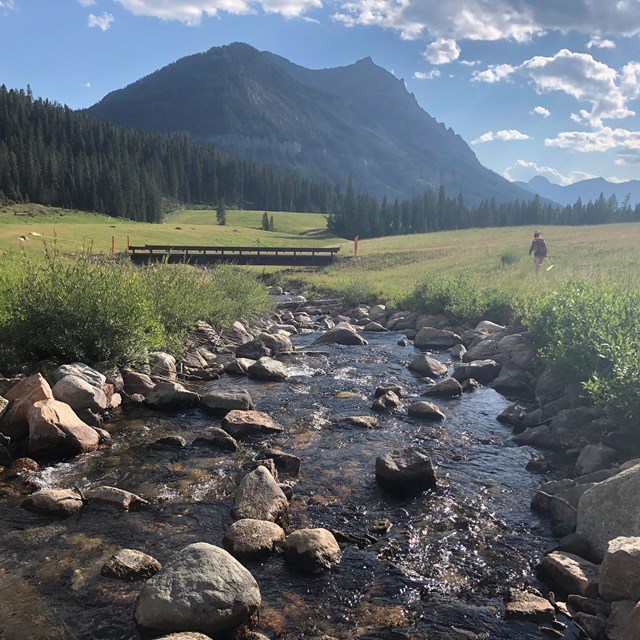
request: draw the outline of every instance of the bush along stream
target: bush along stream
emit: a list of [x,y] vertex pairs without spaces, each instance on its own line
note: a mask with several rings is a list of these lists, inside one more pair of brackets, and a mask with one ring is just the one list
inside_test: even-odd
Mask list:
[[311,300],[273,290],[280,311],[267,321],[235,322],[221,333],[200,321],[179,361],[168,353],[152,352],[145,367],[101,370],[73,362],[46,373],[0,380],[0,537],[0,636],[5,640],[119,639],[158,637],[181,639],[441,640],[560,638],[637,638],[640,627],[640,468],[625,432],[605,429],[602,416],[550,373],[533,376],[535,349],[528,334],[484,321],[471,330],[453,326],[446,317],[407,312],[388,314],[383,305],[353,308],[341,315],[334,301]]

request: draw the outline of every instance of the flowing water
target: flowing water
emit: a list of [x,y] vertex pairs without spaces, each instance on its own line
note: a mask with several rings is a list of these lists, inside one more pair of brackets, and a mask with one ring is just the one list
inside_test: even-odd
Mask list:
[[[425,385],[406,368],[416,351],[396,345],[400,334],[368,334],[369,346],[310,345],[314,335],[296,336],[294,342],[301,352],[283,358],[291,376],[281,384],[226,377],[219,384],[236,384],[249,390],[257,409],[271,414],[286,429],[282,435],[244,442],[239,453],[219,453],[193,444],[178,450],[152,444],[164,435],[177,434],[192,442],[202,430],[221,421],[196,409],[167,415],[141,409],[105,426],[113,436],[112,446],[42,470],[30,477],[43,487],[117,486],[148,498],[151,509],[130,513],[89,506],[67,520],[55,520],[23,511],[18,497],[0,497],[0,636],[1,640],[121,639],[138,638],[132,617],[139,586],[100,576],[101,566],[121,547],[139,549],[164,562],[185,545],[202,540],[219,546],[229,524],[233,493],[240,478],[253,467],[252,458],[266,443],[301,457],[302,465],[287,518],[287,528],[323,527],[351,535],[362,544],[344,544],[341,566],[324,576],[306,576],[289,570],[278,553],[264,561],[245,563],[260,585],[263,601],[256,629],[271,638],[293,640],[331,635],[339,639],[519,640],[548,637],[536,624],[503,620],[505,588],[538,586],[533,567],[553,542],[547,522],[539,520],[529,509],[529,500],[541,477],[524,470],[531,451],[511,445],[509,431],[494,419],[509,403],[491,389],[481,389],[454,400],[436,400],[448,418],[436,424],[409,418],[405,412],[380,415],[377,428],[367,429],[335,423],[335,415],[369,415],[375,387],[383,381],[399,382],[416,398]],[[375,458],[393,449],[417,444],[428,451],[436,467],[438,488],[402,501],[380,491],[374,481]],[[383,518],[392,524],[386,533],[370,533]],[[563,633],[565,638],[578,637],[570,624]],[[375,541],[365,545],[367,533]]]

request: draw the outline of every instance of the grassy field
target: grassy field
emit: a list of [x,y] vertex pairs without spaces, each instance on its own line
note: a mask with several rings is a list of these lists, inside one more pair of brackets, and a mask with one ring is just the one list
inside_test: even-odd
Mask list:
[[[124,251],[128,237],[132,244],[200,244],[223,245],[341,246],[340,261],[333,267],[320,271],[285,270],[278,276],[278,268],[246,267],[253,270],[268,271],[284,282],[288,279],[303,282],[306,286],[339,290],[359,289],[386,300],[393,300],[410,290],[419,279],[433,275],[449,275],[462,274],[479,284],[526,292],[541,287],[550,288],[574,278],[610,278],[620,281],[640,282],[638,259],[640,243],[640,224],[629,224],[571,227],[558,226],[542,229],[549,247],[550,271],[543,270],[538,278],[534,277],[532,259],[527,256],[532,230],[528,227],[478,229],[407,236],[398,236],[360,241],[358,258],[353,259],[353,242],[332,236],[327,232],[325,215],[273,212],[275,231],[267,232],[260,229],[263,211],[228,211],[226,227],[215,224],[215,210],[183,210],[171,213],[163,224],[136,223],[94,214],[63,210],[35,205],[0,206],[0,252],[22,249],[41,253],[44,240],[56,237],[60,250],[74,253],[86,242],[91,242],[95,253],[111,251],[111,237],[115,237],[116,251]],[[32,215],[14,215],[27,212]]]

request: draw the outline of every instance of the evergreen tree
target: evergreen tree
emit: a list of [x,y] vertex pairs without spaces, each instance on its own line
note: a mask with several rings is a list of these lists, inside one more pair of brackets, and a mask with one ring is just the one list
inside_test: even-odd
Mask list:
[[261,228],[263,230],[269,230],[269,220],[268,213],[265,211],[262,217]]
[[269,229],[270,231],[274,231],[275,227],[274,226],[274,220],[273,215],[271,215],[269,221]]
[[216,216],[217,224],[222,226],[226,225],[226,207],[224,201],[225,200],[221,200],[218,205],[216,209]]

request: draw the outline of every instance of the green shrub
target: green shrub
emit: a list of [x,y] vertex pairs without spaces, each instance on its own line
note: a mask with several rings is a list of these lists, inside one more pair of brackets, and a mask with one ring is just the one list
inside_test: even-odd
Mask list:
[[516,252],[511,250],[505,252],[500,256],[501,264],[504,267],[515,264],[520,261],[520,255]]

